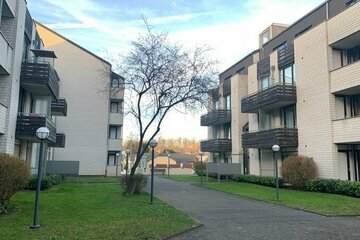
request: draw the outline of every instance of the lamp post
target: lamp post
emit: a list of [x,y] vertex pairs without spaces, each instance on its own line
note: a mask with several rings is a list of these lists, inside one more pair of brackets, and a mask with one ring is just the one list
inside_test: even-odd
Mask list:
[[153,187],[154,183],[154,149],[157,145],[157,141],[155,139],[151,139],[153,140],[150,140],[149,144],[152,149],[152,160],[151,177],[151,189],[150,204],[153,204],[153,191],[154,185]]
[[204,154],[202,151],[199,151],[199,153],[201,161],[201,166],[200,164],[201,170],[201,174],[200,172],[201,176],[201,184],[203,184],[203,178],[202,180],[203,174],[203,163],[202,158]]
[[44,127],[39,127],[36,132],[36,136],[40,141],[40,149],[38,166],[37,179],[36,193],[35,200],[35,205],[33,223],[30,227],[30,229],[34,229],[35,230],[40,228],[39,221],[39,208],[40,200],[41,180],[42,176],[41,175],[42,164],[43,156],[43,141],[47,139],[49,136],[50,132],[48,128]]
[[167,150],[168,162],[168,173],[167,171],[168,175],[168,179],[170,175],[170,154]]
[[273,155],[273,159],[275,162],[275,169],[276,185],[276,200],[279,201],[279,185],[278,168],[278,162],[276,158],[276,154],[280,149],[280,147],[276,144],[272,146]]
[[126,176],[125,175],[126,188],[128,188],[128,171],[129,165],[128,167],[129,160],[130,150],[128,149],[126,149],[126,162],[125,166]]
[[116,177],[118,177],[118,173],[119,159],[120,154],[118,153],[116,153]]

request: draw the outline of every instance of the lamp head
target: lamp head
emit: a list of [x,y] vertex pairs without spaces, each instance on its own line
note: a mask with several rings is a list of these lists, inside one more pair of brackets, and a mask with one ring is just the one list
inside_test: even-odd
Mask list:
[[280,148],[279,146],[275,144],[275,145],[272,146],[272,151],[277,152],[281,149]]
[[36,137],[41,140],[44,140],[48,138],[50,134],[50,132],[48,128],[45,127],[41,127],[37,129],[36,132]]
[[205,153],[200,150],[199,153],[200,156],[203,156],[204,154]]
[[129,155],[130,154],[130,150],[128,149],[126,149],[125,153],[126,151],[126,155]]
[[155,139],[151,139],[153,140],[150,140],[149,144],[151,148],[155,148],[157,145],[157,141]]

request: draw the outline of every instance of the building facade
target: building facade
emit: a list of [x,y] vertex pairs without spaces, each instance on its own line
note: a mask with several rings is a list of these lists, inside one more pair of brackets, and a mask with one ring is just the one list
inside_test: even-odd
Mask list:
[[27,161],[35,174],[40,152],[40,145],[35,135],[37,128],[44,126],[50,130],[50,135],[47,141],[44,154],[52,172],[69,173],[78,173],[82,175],[99,175],[112,174],[121,155],[123,114],[123,78],[111,71],[111,64],[40,24],[35,24],[31,17],[24,0],[0,0],[0,100],[0,151],[18,156]]
[[[324,3],[291,25],[273,24],[259,35],[259,49],[251,54],[253,59],[242,65],[249,56],[246,57],[220,75],[219,96],[226,99],[221,91],[222,83],[230,78],[231,117],[232,149],[228,153],[232,160],[243,164],[243,173],[262,175],[274,175],[274,162],[271,148],[275,143],[281,147],[276,157],[279,164],[289,155],[303,155],[313,158],[318,167],[319,177],[360,181],[360,133],[360,103],[360,5],[359,1],[337,0],[329,0]],[[209,137],[214,139],[213,129],[221,127],[221,123],[209,127]],[[213,161],[226,162],[230,157],[215,158],[213,153]],[[216,109],[216,101],[210,96],[210,106]],[[206,142],[202,142],[201,148],[210,152],[215,148],[206,149]]]

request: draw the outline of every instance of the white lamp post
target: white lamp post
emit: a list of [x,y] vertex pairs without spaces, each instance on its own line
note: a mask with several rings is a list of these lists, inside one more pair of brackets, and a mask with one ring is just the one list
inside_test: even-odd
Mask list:
[[276,154],[280,149],[280,147],[276,144],[272,146],[273,155],[273,159],[275,162],[275,169],[276,185],[276,200],[279,201],[279,186],[278,169],[278,162],[276,158]]
[[125,180],[126,184],[126,190],[128,187],[128,171],[129,165],[128,167],[129,161],[130,150],[128,149],[126,149],[126,163],[125,168],[126,172],[126,176]]
[[49,138],[50,132],[48,128],[44,127],[41,127],[37,129],[36,133],[36,137],[41,141],[40,144],[40,149],[38,166],[37,179],[37,185],[36,190],[35,203],[34,216],[33,223],[30,227],[30,229],[38,229],[40,228],[39,221],[39,215],[38,217],[40,200],[41,182],[41,178],[42,178],[41,174],[43,155],[43,141]]
[[169,152],[170,151],[167,151],[168,161],[168,167],[167,165],[168,169],[168,173],[167,171],[168,175],[168,179],[170,175],[170,156],[171,156]]
[[119,160],[120,154],[118,153],[116,153],[116,178],[118,176],[118,172]]
[[199,153],[201,161],[201,166],[200,164],[201,170],[201,174],[200,172],[201,176],[201,184],[203,184],[203,178],[202,180],[203,174],[203,163],[202,158],[204,154],[205,153],[200,150]]
[[149,144],[152,149],[152,160],[151,177],[151,189],[150,204],[154,203],[153,202],[153,191],[154,185],[153,187],[154,183],[154,149],[157,145],[157,141],[155,139],[151,139],[153,140],[150,140]]

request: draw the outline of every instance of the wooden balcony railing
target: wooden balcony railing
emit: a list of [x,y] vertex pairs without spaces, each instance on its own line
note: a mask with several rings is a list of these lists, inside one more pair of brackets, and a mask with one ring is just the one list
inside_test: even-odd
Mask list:
[[60,99],[57,101],[52,101],[51,106],[51,115],[56,116],[67,116],[67,104],[66,99]]
[[55,124],[50,118],[45,115],[32,113],[19,113],[17,118],[16,133],[16,138],[20,139],[29,140],[35,142],[39,142],[39,141],[36,136],[36,130],[41,127],[46,127],[49,129],[50,133],[49,138],[46,140],[50,143],[55,143],[56,141],[56,129]]
[[231,122],[231,112],[230,110],[222,109],[217,109],[219,110],[214,110],[208,113],[201,116],[201,126],[208,126],[217,124],[221,124]]
[[275,128],[273,129],[266,130],[255,132],[247,132],[242,134],[242,144],[243,148],[271,148],[275,143],[281,147],[294,147],[298,146],[298,130],[295,128]]
[[48,147],[61,148],[65,148],[65,143],[66,137],[64,133],[56,133],[56,142],[54,143],[49,143]]
[[296,86],[292,85],[275,84],[266,89],[247,96],[241,99],[241,111],[244,113],[256,113],[258,109],[263,109],[278,108],[297,103],[296,102]]
[[231,139],[210,139],[212,140],[207,140],[201,141],[200,146],[202,152],[231,152],[232,150],[232,143]]

